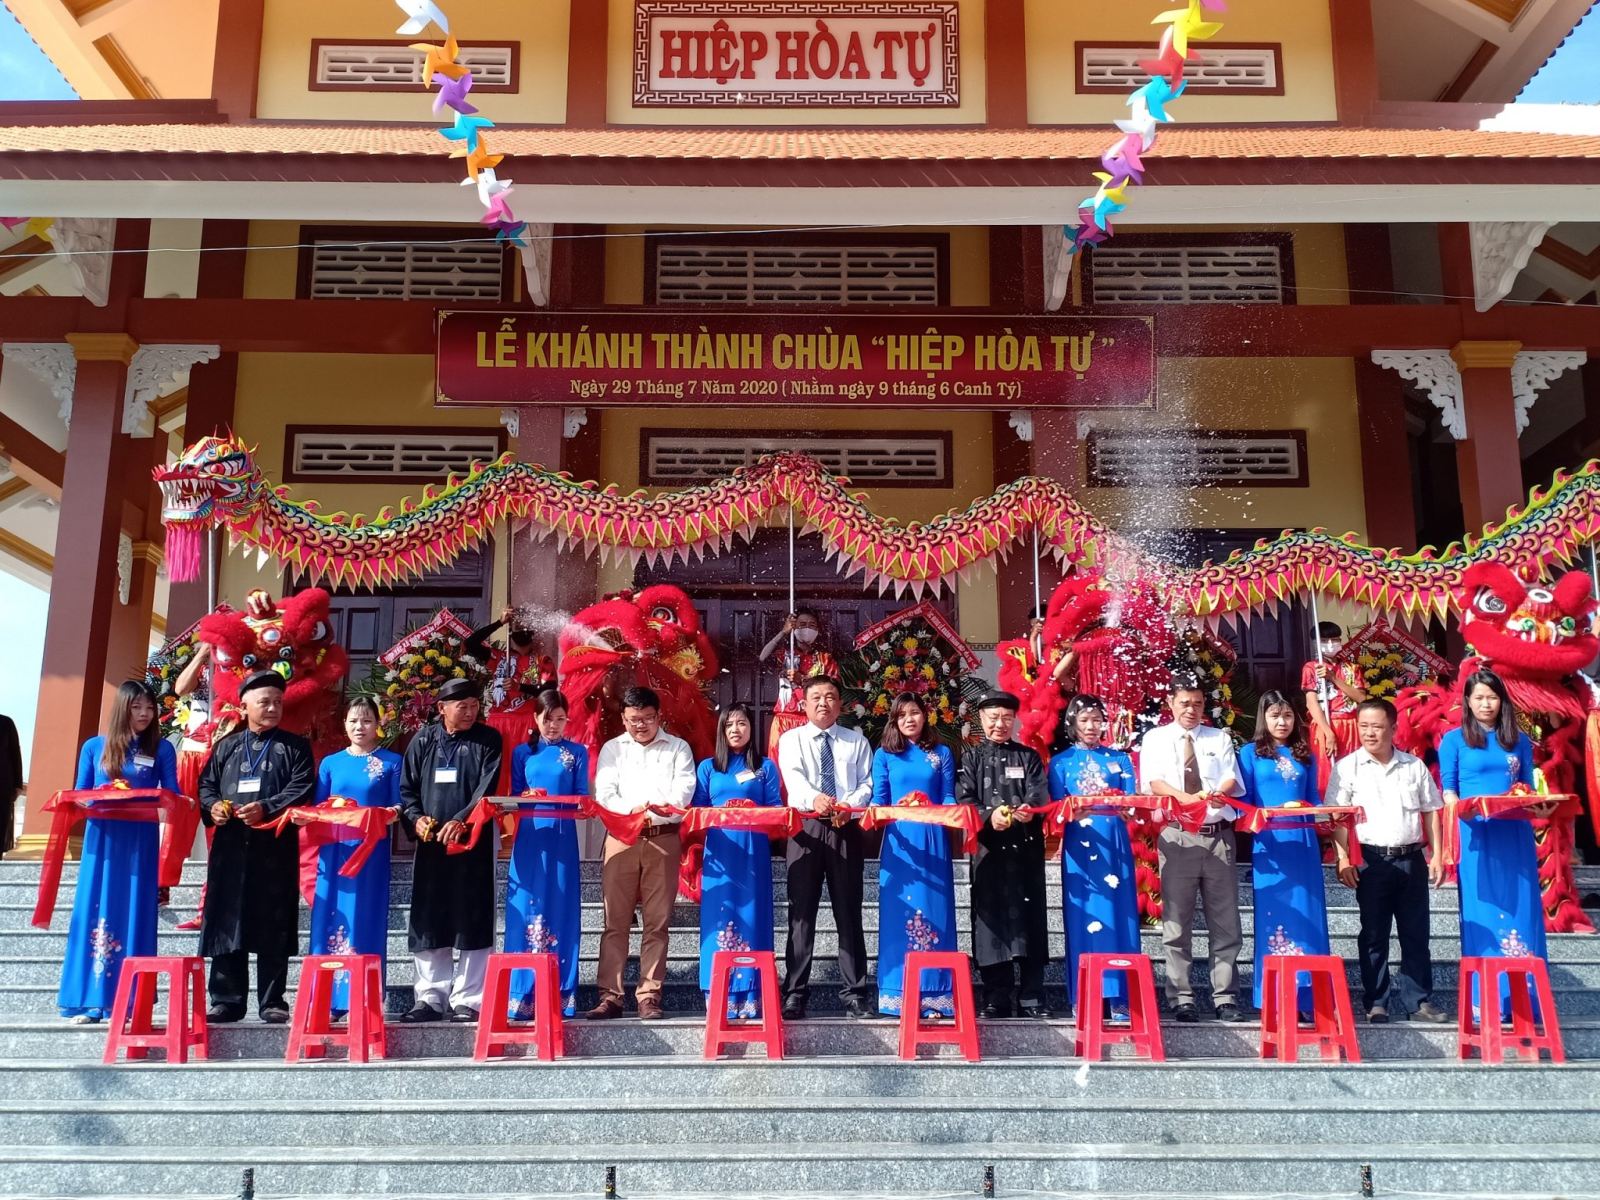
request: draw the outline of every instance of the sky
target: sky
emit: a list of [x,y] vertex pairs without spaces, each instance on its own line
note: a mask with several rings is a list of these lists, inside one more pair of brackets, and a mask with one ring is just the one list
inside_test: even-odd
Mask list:
[[17,725],[26,772],[31,753],[34,727],[34,708],[38,701],[48,593],[0,571],[0,613],[4,614],[4,636],[0,640],[0,712],[12,718]]
[[17,21],[7,8],[0,7],[0,100],[61,100],[77,98],[75,92]]
[[1600,104],[1600,73],[1594,70],[1594,61],[1600,50],[1600,4],[1597,4],[1517,98],[1519,103],[1567,103]]

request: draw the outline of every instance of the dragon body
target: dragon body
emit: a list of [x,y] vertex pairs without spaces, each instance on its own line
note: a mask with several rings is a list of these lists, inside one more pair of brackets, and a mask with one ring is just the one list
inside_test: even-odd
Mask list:
[[1413,617],[1445,617],[1467,569],[1477,563],[1541,567],[1570,562],[1579,548],[1600,534],[1600,461],[1564,473],[1477,538],[1411,555],[1361,546],[1353,534],[1334,536],[1322,529],[1285,533],[1216,563],[1189,570],[1154,560],[1079,504],[1061,482],[1029,476],[930,522],[902,524],[872,514],[862,497],[808,456],[774,454],[715,483],[649,495],[583,481],[505,456],[425,489],[420,503],[407,499],[372,516],[320,513],[315,501],[295,501],[286,487],[268,485],[243,442],[231,436],[206,438],[186,449],[174,465],[157,469],[173,580],[196,578],[205,529],[225,529],[232,544],[272,557],[309,578],[349,586],[386,586],[441,567],[488,537],[501,520],[527,521],[548,535],[606,554],[659,559],[713,552],[789,508],[848,570],[881,589],[922,591],[1003,555],[1036,532],[1042,545],[1066,563],[1094,566],[1117,579],[1155,579],[1170,611],[1203,617],[1264,609],[1313,591]]
[[[1486,563],[1465,571],[1459,603],[1470,656],[1461,665],[1460,678],[1485,665],[1500,675],[1535,746],[1535,766],[1542,772],[1551,793],[1578,793],[1585,786],[1592,800],[1596,794],[1595,762],[1586,753],[1585,729],[1600,719],[1600,701],[1581,671],[1600,654],[1600,642],[1591,629],[1589,617],[1595,607],[1589,577],[1579,572],[1566,574],[1553,586],[1525,582],[1510,570]],[[1594,932],[1594,926],[1581,907],[1573,873],[1574,837],[1572,819],[1533,821],[1546,926],[1551,932]],[[1397,703],[1401,716],[1397,742],[1414,753],[1436,750],[1445,733],[1461,724],[1462,709],[1460,693],[1435,684],[1403,691]]]

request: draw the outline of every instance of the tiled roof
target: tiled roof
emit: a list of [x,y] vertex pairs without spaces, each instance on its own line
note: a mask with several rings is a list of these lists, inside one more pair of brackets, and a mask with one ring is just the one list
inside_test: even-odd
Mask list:
[[[1037,161],[1097,159],[1112,137],[1102,128],[959,129],[941,128],[857,129],[676,128],[639,126],[599,129],[510,127],[487,134],[493,149],[520,158],[789,161]],[[0,127],[0,154],[267,155],[446,157],[450,147],[432,126],[262,122],[240,125],[213,123],[179,124],[23,125]],[[1350,128],[1319,125],[1277,126],[1174,127],[1164,132],[1156,154],[1163,159],[1216,160],[1263,159],[1600,159],[1600,136],[1445,129]]]

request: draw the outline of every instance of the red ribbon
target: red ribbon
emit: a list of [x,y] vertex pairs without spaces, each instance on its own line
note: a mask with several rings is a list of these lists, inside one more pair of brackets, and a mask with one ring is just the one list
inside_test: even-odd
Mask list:
[[1461,849],[1460,821],[1480,816],[1497,819],[1538,819],[1529,811],[1529,807],[1553,803],[1556,807],[1542,818],[1550,820],[1572,819],[1580,815],[1582,808],[1580,798],[1574,794],[1556,793],[1544,795],[1528,790],[1501,795],[1457,799],[1446,802],[1442,833],[1442,853],[1447,867],[1459,864]]
[[[41,868],[38,896],[32,922],[35,928],[48,929],[54,912],[70,836],[79,823],[87,819],[150,822],[178,820],[195,806],[194,799],[163,789],[107,788],[57,791],[40,811],[52,814],[51,830]],[[173,838],[167,853],[178,856],[179,864],[189,848]],[[167,870],[169,864],[162,862],[159,874]]]
[[316,805],[291,807],[263,827],[280,835],[290,824],[307,827],[306,832],[312,844],[323,845],[350,841],[344,834],[347,830],[360,836],[360,845],[339,870],[340,877],[353,878],[360,873],[377,847],[387,836],[388,828],[398,816],[398,810],[383,806],[362,806],[346,797],[331,797],[328,801]]
[[1364,862],[1354,827],[1365,819],[1365,810],[1360,806],[1336,806],[1310,805],[1294,808],[1281,807],[1261,808],[1231,802],[1243,809],[1244,815],[1236,827],[1246,832],[1257,833],[1273,824],[1325,824],[1331,829],[1341,827],[1348,829],[1348,856],[1351,864],[1359,868]]
[[975,806],[968,804],[934,805],[926,795],[920,792],[913,792],[902,797],[893,806],[874,805],[852,812],[860,812],[861,829],[869,831],[894,822],[903,822],[937,826],[958,831],[962,834],[964,852],[970,854],[976,851],[982,819]]
[[[475,848],[485,828],[502,816],[533,817],[543,819],[600,820],[611,835],[631,846],[638,840],[648,819],[648,813],[620,814],[599,806],[591,796],[555,796],[533,793],[526,797],[484,797],[475,804],[464,821],[468,831],[467,839],[450,843],[446,848],[448,855],[465,853]],[[663,815],[674,815],[686,810],[661,807],[648,810]],[[531,798],[535,803],[523,803]]]

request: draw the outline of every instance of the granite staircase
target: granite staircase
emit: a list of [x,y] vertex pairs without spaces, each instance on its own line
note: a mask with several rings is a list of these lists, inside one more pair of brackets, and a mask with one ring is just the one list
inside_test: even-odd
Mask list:
[[[896,1060],[893,1021],[845,1021],[838,1013],[832,918],[824,904],[810,1019],[786,1030],[787,1059],[768,1064],[757,1050],[721,1063],[703,1063],[696,906],[680,902],[674,914],[665,1022],[568,1023],[565,1061],[472,1064],[469,1026],[391,1026],[389,1062],[284,1065],[285,1029],[249,1021],[213,1029],[210,1063],[100,1066],[105,1027],[65,1025],[53,1009],[75,869],[69,866],[53,931],[30,928],[38,864],[0,861],[0,1196],[236,1196],[248,1168],[258,1197],[602,1195],[609,1170],[621,1195],[918,1195],[979,1192],[992,1165],[999,1195],[1360,1195],[1362,1165],[1370,1166],[1376,1194],[1600,1196],[1600,937],[1552,936],[1551,970],[1570,1062],[1563,1067],[1457,1065],[1454,1026],[1363,1025],[1361,1066],[1282,1065],[1258,1061],[1259,1024],[1165,1025],[1168,1064],[1073,1060],[1071,1021],[983,1023],[983,1063],[970,1065],[942,1054],[911,1064]],[[410,1007],[411,964],[404,945],[410,863],[395,860],[387,982],[390,1013]],[[1432,927],[1438,996],[1453,1009],[1459,941],[1454,891],[1435,893]],[[161,952],[193,953],[196,936],[174,928],[195,906],[204,864],[191,862],[162,917]],[[584,864],[582,1004],[592,1003],[600,914],[597,865]],[[1352,961],[1357,923],[1353,894],[1326,879],[1333,952]],[[1062,1011],[1060,876],[1051,867],[1052,1006]],[[786,901],[783,864],[774,863],[779,953]],[[869,870],[867,943],[876,944],[876,881]],[[959,923],[968,923],[965,864],[957,864]],[[1252,949],[1248,873],[1240,874],[1248,953]],[[1600,869],[1584,868],[1580,890],[1600,891]],[[1159,937],[1144,935],[1160,976]]]

